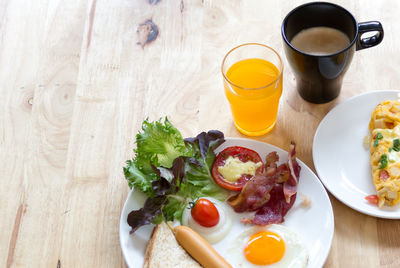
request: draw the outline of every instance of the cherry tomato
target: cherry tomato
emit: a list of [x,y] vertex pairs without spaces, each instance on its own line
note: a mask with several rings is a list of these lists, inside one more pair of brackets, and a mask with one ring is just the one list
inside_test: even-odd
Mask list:
[[369,195],[364,198],[370,203],[376,205],[378,204],[378,196],[376,195]]
[[197,200],[197,201],[191,210],[191,215],[196,222],[205,227],[211,227],[217,225],[219,221],[220,216],[218,211],[215,205],[210,201],[207,199],[201,198]]
[[261,162],[263,164],[257,168],[255,174],[261,174],[264,169],[264,164],[261,158],[258,153],[250,149],[244,147],[236,146],[232,147],[228,147],[219,153],[216,158],[213,165],[212,169],[212,173],[213,177],[217,184],[229,190],[236,191],[241,191],[243,187],[247,182],[247,181],[251,179],[252,175],[248,174],[243,174],[237,181],[233,183],[226,180],[218,170],[218,166],[225,166],[225,160],[230,156],[238,159],[243,162],[251,161],[255,163]]

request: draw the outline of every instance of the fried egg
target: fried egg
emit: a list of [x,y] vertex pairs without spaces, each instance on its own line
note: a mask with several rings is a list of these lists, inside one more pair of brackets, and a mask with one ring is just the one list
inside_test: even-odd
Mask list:
[[218,224],[212,227],[205,227],[196,222],[193,218],[190,212],[190,208],[184,210],[182,217],[182,224],[190,227],[210,243],[213,244],[218,242],[226,236],[230,230],[232,226],[232,209],[226,204],[216,199],[209,197],[200,197],[206,199],[207,199],[213,203],[217,209],[220,217]]
[[277,268],[281,267],[290,268],[297,268],[306,267],[308,260],[308,250],[296,233],[284,226],[276,224],[272,224],[267,226],[258,226],[252,227],[243,232],[237,237],[233,241],[227,251],[226,258],[231,264],[234,267],[247,267],[262,268],[260,267]]

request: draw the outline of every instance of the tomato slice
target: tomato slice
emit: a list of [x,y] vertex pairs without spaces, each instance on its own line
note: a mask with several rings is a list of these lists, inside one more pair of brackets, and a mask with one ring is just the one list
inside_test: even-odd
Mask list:
[[235,182],[231,182],[225,179],[222,174],[218,171],[218,167],[225,165],[225,162],[228,157],[231,156],[238,159],[243,162],[251,161],[255,163],[261,162],[262,165],[256,169],[255,174],[259,174],[263,173],[264,169],[264,164],[261,158],[258,153],[250,149],[244,147],[236,146],[231,146],[233,147],[228,147],[219,153],[216,158],[213,165],[212,169],[212,173],[213,177],[217,184],[229,190],[236,191],[241,191],[243,187],[253,176],[249,174],[244,174]]
[[217,225],[219,221],[220,216],[218,210],[214,204],[209,200],[204,198],[200,198],[195,204],[191,210],[191,215],[196,222],[205,227],[211,227]]
[[369,195],[364,198],[371,204],[377,205],[378,203],[378,196],[376,195]]

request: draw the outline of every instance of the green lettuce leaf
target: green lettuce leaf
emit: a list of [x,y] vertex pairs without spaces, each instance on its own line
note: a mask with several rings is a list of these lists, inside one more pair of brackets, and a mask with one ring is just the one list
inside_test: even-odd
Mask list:
[[[169,219],[164,211],[166,206],[174,203],[169,200],[173,198],[180,189],[179,185],[183,184],[182,180],[183,180],[185,173],[185,164],[184,159],[182,156],[175,159],[171,168],[172,169],[163,168],[159,168],[152,166],[154,171],[160,179],[155,180],[151,183],[153,190],[154,196],[149,196],[145,202],[144,206],[140,209],[131,211],[128,215],[127,222],[132,228],[131,233],[132,233],[140,227],[144,225],[152,223],[157,224],[161,222],[165,218]],[[174,212],[168,212],[168,217],[173,221]]]
[[151,169],[150,165],[161,166],[169,168],[172,166],[174,159],[180,156],[191,156],[192,152],[186,147],[180,132],[169,122],[168,118],[165,118],[163,123],[161,119],[155,122],[150,122],[146,119],[142,124],[142,132],[139,132],[136,136],[137,147],[135,151],[137,156],[136,159],[142,169],[147,170]]
[[187,148],[179,130],[174,127],[166,117],[163,122],[161,118],[160,120],[154,122],[150,122],[146,119],[142,124],[142,131],[136,135],[136,142],[137,148],[134,150],[135,156],[132,160],[128,160],[125,167],[123,168],[124,174],[130,188],[134,187],[151,196],[154,196],[151,185],[152,181],[159,179],[159,177],[151,166],[160,167],[160,166],[170,168],[174,160],[180,156],[192,156],[193,154],[191,148]]
[[135,151],[135,156],[132,160],[128,160],[124,169],[124,173],[130,187],[135,187],[149,196],[143,208],[130,212],[128,218],[128,223],[132,228],[132,232],[143,225],[151,223],[157,224],[164,220],[182,220],[182,214],[189,204],[200,197],[209,196],[224,201],[228,195],[228,191],[216,184],[211,174],[211,170],[215,157],[214,149],[224,142],[224,136],[222,132],[214,130],[203,132],[193,138],[183,139],[179,131],[165,117],[164,122],[160,120],[154,122],[144,121],[142,125],[142,132],[138,133],[136,137],[137,147]]
[[227,198],[228,192],[217,184],[214,180],[212,176],[211,170],[216,156],[214,150],[225,141],[223,133],[215,130],[201,133],[194,138],[188,138],[184,141],[193,148],[194,154],[193,158],[188,158],[187,162],[186,179],[188,183],[197,186],[198,189],[196,198],[203,196],[210,196],[223,201]]
[[189,205],[189,203],[199,198],[209,196],[224,201],[228,195],[228,191],[216,184],[211,173],[212,166],[216,156],[213,150],[225,141],[223,133],[215,130],[212,130],[208,132],[203,132],[193,138],[189,138],[185,139],[186,144],[194,153],[193,157],[185,157],[185,174],[177,192],[177,193],[168,197],[168,202],[162,210],[166,220],[168,221],[176,219],[181,222],[183,212]]

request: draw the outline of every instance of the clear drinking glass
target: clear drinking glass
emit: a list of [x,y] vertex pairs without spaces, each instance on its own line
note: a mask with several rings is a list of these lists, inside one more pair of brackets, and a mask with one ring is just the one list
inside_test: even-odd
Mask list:
[[282,91],[283,64],[280,56],[275,50],[265,45],[255,43],[241,44],[229,51],[223,60],[221,68],[223,79],[225,94],[230,105],[233,118],[236,128],[242,133],[249,136],[259,136],[268,133],[275,126],[280,98]]

